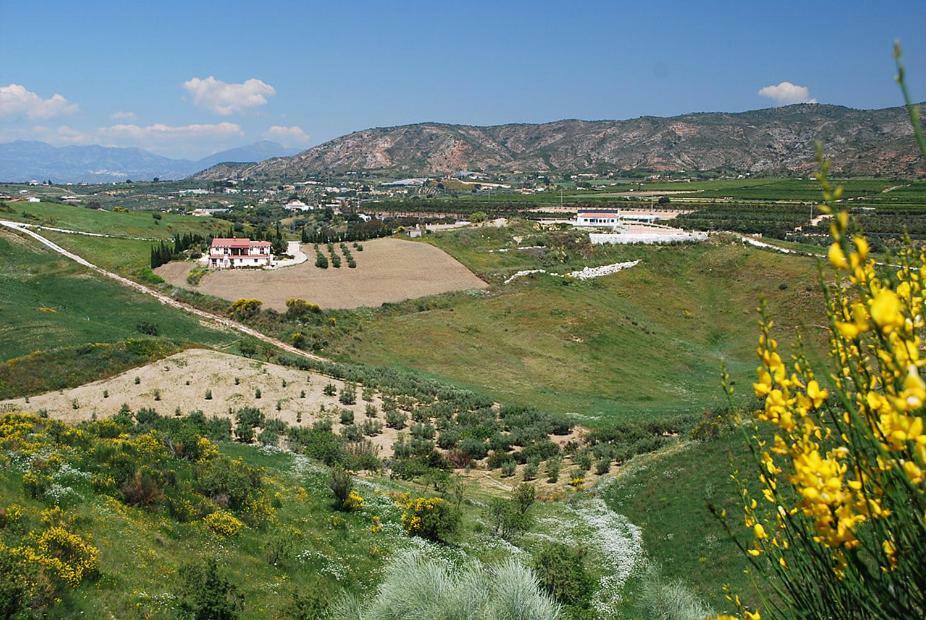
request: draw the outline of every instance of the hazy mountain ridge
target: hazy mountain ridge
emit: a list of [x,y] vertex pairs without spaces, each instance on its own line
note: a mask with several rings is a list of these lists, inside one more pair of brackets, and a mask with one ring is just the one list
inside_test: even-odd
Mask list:
[[96,145],[77,145],[56,147],[43,142],[22,140],[0,144],[0,181],[21,182],[32,180],[60,182],[88,182],[93,183],[131,180],[149,180],[155,177],[166,179],[181,179],[205,168],[224,162],[256,162],[273,157],[293,153],[277,143],[262,141],[216,153],[200,160],[174,159],[154,154],[138,148],[107,147]]
[[322,171],[379,170],[403,175],[438,174],[467,169],[507,171],[569,171],[601,169],[672,171],[716,171],[758,174],[807,174],[816,168],[814,146],[820,140],[833,163],[833,173],[848,175],[911,175],[922,171],[906,112],[902,107],[866,111],[824,104],[800,104],[738,113],[695,113],[672,117],[645,117],[616,121],[564,120],[539,124],[509,124],[484,127],[435,123],[424,123],[358,131],[314,147],[293,156],[273,159],[247,166],[206,170],[195,176],[201,179],[236,177],[295,178]]

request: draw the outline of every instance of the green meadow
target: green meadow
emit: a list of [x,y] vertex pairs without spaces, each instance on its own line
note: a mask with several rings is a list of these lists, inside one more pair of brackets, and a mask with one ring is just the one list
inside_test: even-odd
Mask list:
[[491,231],[484,240],[479,229],[436,235],[428,240],[444,248],[494,285],[485,295],[460,293],[431,302],[411,302],[375,310],[358,311],[346,317],[325,352],[350,361],[417,370],[488,394],[502,401],[528,404],[552,411],[579,414],[592,425],[696,412],[721,405],[724,398],[720,385],[721,367],[726,366],[736,381],[748,385],[755,368],[757,300],[763,297],[780,325],[782,342],[792,342],[803,332],[811,355],[825,335],[813,318],[822,307],[815,259],[786,256],[722,240],[687,246],[595,248],[589,256],[569,258],[563,266],[548,266],[559,273],[581,266],[640,259],[639,265],[616,274],[587,281],[572,281],[540,273],[504,284],[500,281],[516,270],[548,267],[521,252],[493,253],[487,251],[501,233]]
[[233,334],[204,327],[197,319],[97,275],[25,238],[5,230],[0,230],[0,311],[0,340],[4,345],[0,355],[0,398],[18,395],[18,388],[28,387],[28,392],[89,381],[175,351],[180,347],[195,343],[218,347],[227,346],[239,339]]

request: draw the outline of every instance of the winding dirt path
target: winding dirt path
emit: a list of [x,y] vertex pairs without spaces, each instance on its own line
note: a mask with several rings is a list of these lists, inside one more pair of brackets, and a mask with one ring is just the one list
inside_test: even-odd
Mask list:
[[104,269],[65,249],[34,231],[27,224],[6,220],[0,220],[0,225],[33,238],[45,246],[67,258],[101,275],[111,279],[124,286],[153,297],[161,303],[175,308],[219,326],[237,331],[260,340],[289,353],[312,360],[325,362],[330,361],[323,357],[301,350],[278,339],[266,335],[241,323],[223,316],[202,310],[191,305],[177,300],[165,294],[110,271]]

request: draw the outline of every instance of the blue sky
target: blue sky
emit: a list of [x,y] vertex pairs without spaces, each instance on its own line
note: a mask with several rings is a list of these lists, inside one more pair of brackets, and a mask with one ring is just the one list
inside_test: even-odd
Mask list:
[[563,118],[614,119],[704,111],[742,111],[803,99],[870,109],[900,104],[890,50],[894,38],[902,40],[914,96],[926,100],[926,5],[925,1],[757,2],[541,2],[287,2],[282,0],[209,2],[162,0],[155,2],[0,0],[0,142],[23,137],[61,144],[96,143],[143,147],[168,156],[194,157],[264,138],[302,147],[363,128],[427,121],[478,124],[551,121]]

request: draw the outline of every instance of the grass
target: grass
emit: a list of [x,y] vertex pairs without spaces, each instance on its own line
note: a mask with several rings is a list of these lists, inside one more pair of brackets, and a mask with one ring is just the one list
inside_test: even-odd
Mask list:
[[195,233],[224,232],[230,227],[229,223],[213,219],[167,213],[160,214],[161,220],[154,219],[152,212],[129,211],[124,213],[51,202],[30,203],[26,202],[6,203],[11,210],[0,213],[2,218],[40,225],[94,233],[128,237],[139,237],[155,239],[169,239],[176,233]]
[[[741,500],[730,475],[735,465],[748,480],[755,477],[746,441],[740,432],[734,431],[714,440],[704,442],[688,441],[676,444],[655,453],[638,457],[619,473],[604,493],[606,503],[642,529],[646,554],[668,579],[681,579],[697,596],[717,610],[731,609],[720,587],[726,583],[749,604],[758,602],[761,592],[744,572],[748,565],[742,554],[724,532],[720,524],[708,509],[708,501],[729,514],[735,527],[742,523],[738,516],[742,511]],[[642,587],[641,583],[630,583],[629,590]],[[749,533],[742,528],[745,541]]]
[[[432,305],[421,301],[344,316],[325,351],[335,357],[370,364],[414,369],[483,392],[501,401],[523,403],[558,412],[572,412],[588,417],[591,424],[614,420],[638,420],[713,407],[724,399],[719,386],[720,364],[726,364],[737,381],[747,382],[754,371],[756,301],[763,296],[782,327],[781,342],[790,342],[803,327],[812,344],[822,339],[822,331],[813,328],[813,307],[822,308],[814,260],[741,247],[738,243],[715,242],[679,247],[608,248],[585,259],[571,257],[566,263],[604,264],[634,258],[643,260],[638,266],[610,277],[567,284],[561,279],[542,275],[529,277],[507,285],[496,284],[486,296],[455,295],[436,299]],[[457,233],[445,243],[449,252],[492,282],[511,271],[541,265],[521,253],[489,254],[475,244],[465,245]],[[428,241],[443,246],[443,236],[435,236]]]
[[[20,387],[30,386],[30,391],[44,387],[50,389],[73,385],[105,376],[107,371],[149,361],[157,353],[171,354],[185,343],[197,343],[209,346],[226,346],[239,339],[232,334],[205,327],[196,319],[101,277],[78,265],[10,232],[0,231],[0,288],[4,293],[0,300],[0,337],[4,344],[0,357],[0,393],[9,398]],[[139,330],[142,323],[156,326],[156,338]],[[126,342],[140,339],[157,342],[127,346]],[[47,363],[51,370],[42,370]]]

